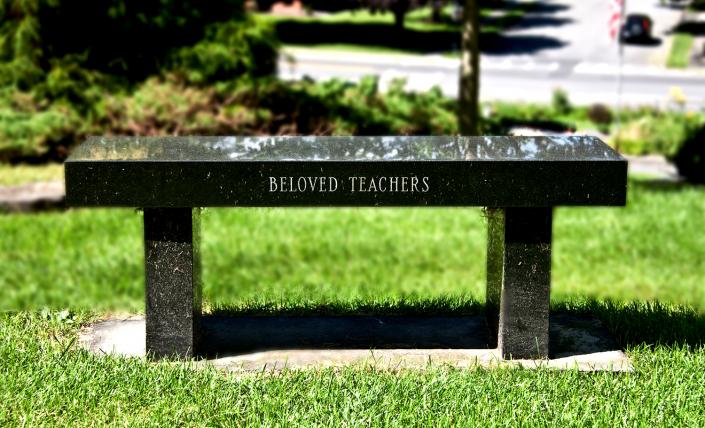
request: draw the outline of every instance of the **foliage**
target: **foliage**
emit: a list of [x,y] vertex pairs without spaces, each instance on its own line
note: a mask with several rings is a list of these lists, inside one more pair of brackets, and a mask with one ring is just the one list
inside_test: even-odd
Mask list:
[[693,129],[704,121],[701,115],[686,114],[675,112],[661,112],[653,110],[642,110],[641,114],[631,118],[627,117],[619,133],[614,138],[619,141],[619,148],[626,153],[639,155],[653,153],[658,153],[667,156],[673,156],[686,139]]
[[705,184],[705,126],[697,130],[693,129],[680,147],[678,151],[673,158],[680,175],[690,182],[702,184]]
[[571,113],[572,107],[568,95],[566,91],[560,88],[556,88],[553,92],[552,99],[552,107],[555,112],[560,115],[565,115]]
[[113,0],[87,2],[79,0],[0,0],[0,58],[9,74],[3,73],[5,84],[11,83],[23,90],[28,90],[41,81],[56,66],[55,62],[70,57],[71,63],[83,68],[125,78],[132,82],[141,80],[159,71],[173,47],[190,45],[200,40],[203,36],[205,26],[216,21],[241,20],[243,16],[242,0],[225,0],[205,3],[194,0],[151,0],[132,2]]
[[606,126],[611,124],[613,120],[613,116],[611,110],[606,105],[602,104],[592,104],[587,111],[587,117],[594,123],[599,125]]
[[5,90],[0,97],[0,161],[8,161],[23,157],[44,158],[62,158],[66,156],[68,147],[73,143],[77,131],[81,126],[80,118],[71,107],[65,104],[54,104],[44,107],[33,98],[30,94],[22,92],[13,92]]
[[173,55],[172,64],[170,68],[174,73],[182,75],[186,83],[201,84],[230,81],[236,76],[240,78],[246,77],[250,79],[274,74],[276,70],[279,44],[271,24],[264,22],[256,23],[248,19],[246,22],[232,21],[216,24],[207,27],[205,37],[194,45],[180,48]]
[[576,130],[576,123],[575,125],[576,114],[572,114],[568,116],[561,116],[556,113],[551,106],[536,104],[520,103],[498,102],[494,102],[489,105],[487,122],[484,130],[492,134],[499,135],[508,133],[513,127],[525,127],[541,129],[541,130],[555,132],[568,132]]
[[[67,156],[69,148],[88,134],[159,128],[160,124],[153,114],[157,110],[162,117],[181,108],[168,122],[198,116],[185,129],[219,131],[214,120],[200,110],[209,100],[206,85],[234,86],[239,81],[258,79],[275,73],[278,44],[269,25],[247,19],[240,12],[241,0],[226,0],[203,7],[193,2],[142,2],[129,6],[116,0],[106,9],[104,3],[92,2],[80,15],[80,1],[57,2],[34,0],[11,2],[0,0],[0,17],[8,18],[0,27],[0,162],[60,160]],[[185,92],[175,93],[154,88],[155,82],[166,79],[177,82],[169,88]],[[211,22],[230,18],[235,18],[222,22]],[[174,125],[177,132],[183,125]]]
[[239,83],[235,86],[207,87],[201,88],[185,85],[177,79],[152,79],[144,83],[130,96],[111,97],[106,104],[106,120],[99,124],[106,133],[150,135],[169,134],[237,134],[241,135],[264,134],[348,135],[393,134],[452,134],[455,128],[453,101],[444,98],[438,89],[422,95],[406,92],[402,81],[395,82],[385,96],[379,93],[377,78],[370,77],[357,84],[334,80],[318,84],[308,81],[288,84],[274,80],[256,80]]
[[671,47],[667,61],[667,66],[671,68],[685,68],[689,65],[691,50],[694,40],[693,34],[683,33],[679,32],[674,35]]
[[623,122],[618,134],[608,134],[617,130],[613,128],[613,113],[609,107],[597,104],[589,107],[573,106],[569,114],[561,114],[554,109],[544,105],[500,102],[494,102],[489,105],[489,115],[485,121],[485,131],[495,134],[504,133],[515,127],[529,127],[551,132],[567,132],[571,131],[590,132],[599,131],[605,133],[612,144],[619,144],[620,151],[627,154],[639,155],[650,154],[660,154],[672,157],[694,128],[705,122],[705,115],[697,113],[684,113],[676,111],[661,111],[651,108],[624,109],[620,114]]

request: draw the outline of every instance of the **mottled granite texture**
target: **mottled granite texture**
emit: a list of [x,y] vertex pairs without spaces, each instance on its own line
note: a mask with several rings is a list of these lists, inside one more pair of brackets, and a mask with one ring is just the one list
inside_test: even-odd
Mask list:
[[145,208],[146,350],[155,357],[204,355],[209,345],[201,342],[201,300],[198,207],[217,206],[483,206],[488,207],[487,320],[493,343],[502,358],[525,359],[544,358],[549,355],[549,306],[553,207],[560,205],[625,205],[627,185],[627,161],[595,137],[550,137],[95,137],[78,147],[65,164],[67,206],[124,206]]
[[503,207],[578,205],[624,205],[626,196],[626,160],[595,137],[562,137],[162,137],[158,138],[114,137],[91,138],[76,149],[66,163],[67,205],[75,206],[177,207],[214,206],[476,206]]

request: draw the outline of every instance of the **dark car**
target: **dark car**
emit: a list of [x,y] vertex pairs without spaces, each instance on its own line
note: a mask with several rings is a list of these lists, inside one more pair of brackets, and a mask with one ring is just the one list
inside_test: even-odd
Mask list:
[[647,15],[643,14],[628,14],[620,30],[620,39],[627,42],[632,41],[649,41],[653,38],[651,33],[653,25],[651,18]]

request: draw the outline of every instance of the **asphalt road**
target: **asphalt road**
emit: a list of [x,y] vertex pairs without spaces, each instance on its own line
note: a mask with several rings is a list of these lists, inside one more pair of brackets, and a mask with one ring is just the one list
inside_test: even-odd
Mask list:
[[[483,57],[481,65],[481,99],[536,102],[549,102],[555,88],[561,88],[567,91],[572,101],[577,104],[603,103],[613,105],[617,104],[617,64],[604,62],[575,61],[571,60],[537,61],[533,58],[499,58]],[[317,80],[337,78],[354,81],[365,75],[379,75],[382,89],[394,78],[406,78],[408,89],[422,91],[438,85],[447,96],[457,96],[459,60],[435,55],[390,55],[298,49],[289,49],[285,52],[294,58],[294,63],[281,59],[279,66],[280,78],[295,80],[307,76]],[[680,93],[685,97],[687,109],[705,109],[705,73],[667,70],[660,67],[625,64],[622,68],[622,93],[620,102],[624,105],[649,105],[662,108],[683,108],[672,100],[675,93]]]
[[[522,50],[538,60],[548,60],[600,62],[616,63],[618,58],[618,50],[614,40],[610,39],[608,22],[610,14],[610,0],[536,0],[534,11],[526,14],[522,21],[503,33],[514,41],[520,56]],[[653,21],[652,40],[646,43],[625,45],[624,63],[639,65],[656,65],[663,64],[668,54],[670,32],[679,22],[683,10],[662,6],[658,0],[626,0],[626,14],[636,13],[649,15]],[[522,43],[528,44],[523,48]]]
[[[481,63],[481,100],[549,102],[556,87],[566,90],[574,103],[581,104],[603,103],[613,105],[618,103],[618,46],[608,35],[609,0],[537,0],[537,8],[511,29],[502,34],[502,42],[491,51],[483,53]],[[627,13],[648,13],[654,21],[654,43],[643,46],[626,46],[622,71],[622,89],[619,102],[624,105],[650,105],[662,108],[684,108],[673,100],[682,96],[686,108],[699,110],[705,108],[705,70],[682,72],[662,68],[668,51],[670,31],[679,21],[682,11],[661,6],[658,0],[627,0]],[[280,78],[297,80],[307,75],[317,81],[335,77],[355,81],[365,75],[379,75],[383,88],[394,78],[405,78],[409,89],[423,91],[438,85],[447,96],[457,96],[459,60],[439,55],[400,55],[290,48],[285,53],[295,61],[280,60]]]

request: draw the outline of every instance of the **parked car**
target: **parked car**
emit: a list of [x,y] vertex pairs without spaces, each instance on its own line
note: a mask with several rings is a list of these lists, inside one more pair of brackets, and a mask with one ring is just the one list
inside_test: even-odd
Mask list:
[[634,41],[650,41],[652,38],[652,33],[653,22],[649,16],[645,14],[628,14],[620,30],[620,39],[625,42]]

